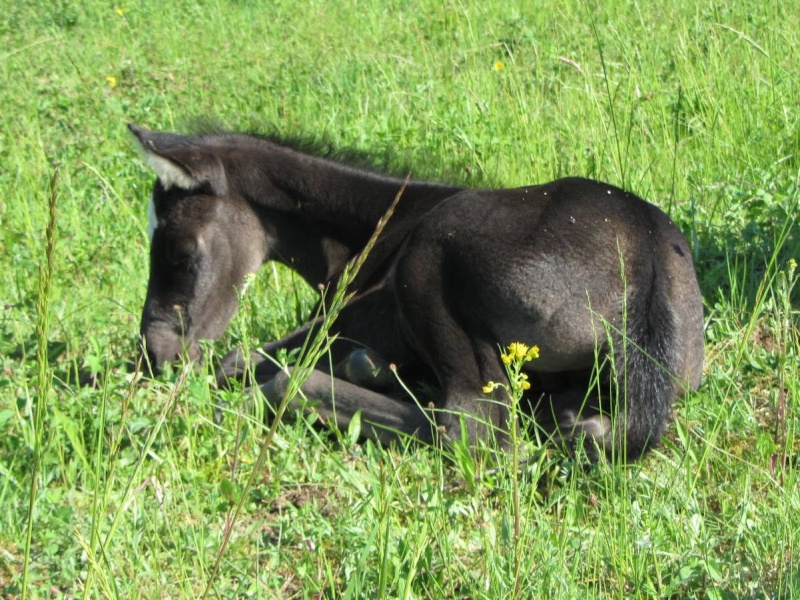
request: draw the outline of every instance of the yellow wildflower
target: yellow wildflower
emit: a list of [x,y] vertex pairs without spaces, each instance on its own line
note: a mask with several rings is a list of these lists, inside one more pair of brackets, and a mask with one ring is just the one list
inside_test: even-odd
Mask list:
[[108,76],[107,75],[106,80],[107,81],[109,86],[113,89],[115,88],[117,84],[117,80],[115,76]]
[[488,394],[492,392],[495,388],[497,384],[493,381],[489,381],[482,389],[483,393]]
[[119,16],[123,16],[124,15],[124,11],[122,7],[118,7],[116,10],[116,12]]
[[503,61],[499,60],[495,62],[493,67],[495,71],[500,71],[504,69],[504,65]]
[[508,353],[512,358],[521,359],[525,357],[529,349],[527,345],[523,343],[519,342],[513,342],[508,347]]
[[788,266],[791,273],[792,272],[796,269],[797,265],[797,261],[793,258],[790,258],[788,262]]
[[529,362],[539,357],[539,347],[535,345],[530,347],[523,343],[519,342],[513,342],[507,348],[507,352],[501,353],[500,358],[504,365],[509,366],[515,361]]
[[524,390],[527,390],[531,388],[531,384],[528,380],[528,375],[525,373],[520,373],[519,376],[519,387]]

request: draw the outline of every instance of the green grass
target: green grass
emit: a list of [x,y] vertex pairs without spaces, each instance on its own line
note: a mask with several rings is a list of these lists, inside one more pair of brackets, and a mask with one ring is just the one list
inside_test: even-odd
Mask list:
[[[800,489],[798,485],[799,285],[788,259],[800,259],[800,32],[800,4],[755,2],[591,3],[327,2],[107,2],[5,2],[0,18],[0,507],[0,596],[109,598],[198,597],[208,586],[211,597],[486,598],[541,598],[790,598],[800,596]],[[388,450],[317,431],[309,422],[287,419],[276,432],[261,468],[255,469],[265,436],[242,394],[226,394],[232,411],[219,427],[211,419],[219,397],[209,372],[181,368],[145,385],[128,374],[147,278],[146,202],[152,177],[133,149],[124,123],[184,131],[196,118],[210,118],[231,127],[297,135],[366,153],[388,170],[476,186],[526,184],[566,175],[587,175],[622,185],[660,205],[678,223],[692,244],[706,308],[707,344],[704,385],[678,405],[664,445],[637,465],[584,468],[554,449],[522,444],[531,459],[519,473],[415,447]],[[284,270],[267,266],[252,286],[229,335],[208,352],[276,338],[294,327],[313,304],[313,293]],[[99,388],[78,386],[77,374],[89,368],[101,374]],[[56,199],[55,226],[48,227],[50,198]]]

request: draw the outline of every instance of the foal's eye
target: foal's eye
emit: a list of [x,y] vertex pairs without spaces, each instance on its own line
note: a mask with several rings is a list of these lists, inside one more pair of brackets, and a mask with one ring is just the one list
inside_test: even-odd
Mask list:
[[197,246],[196,240],[192,238],[181,238],[176,240],[169,246],[168,257],[171,264],[180,267],[189,267],[193,262],[194,256],[196,252]]

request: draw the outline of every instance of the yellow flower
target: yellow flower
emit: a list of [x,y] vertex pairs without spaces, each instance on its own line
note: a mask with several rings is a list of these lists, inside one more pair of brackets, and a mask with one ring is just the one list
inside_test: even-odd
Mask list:
[[493,67],[495,71],[500,71],[504,69],[504,65],[503,61],[499,60],[495,62]]
[[539,347],[535,345],[530,347],[523,343],[519,342],[512,342],[507,348],[507,352],[501,353],[500,358],[504,365],[509,366],[513,361],[529,362],[539,357]]
[[521,388],[524,390],[529,390],[531,387],[531,385],[529,381],[526,380],[521,383]]
[[788,266],[791,273],[792,272],[796,269],[797,265],[797,261],[793,258],[790,258],[788,262]]
[[110,88],[114,89],[115,88],[117,84],[117,80],[115,76],[107,76],[106,79]]
[[116,12],[119,16],[123,16],[124,15],[124,11],[122,7],[118,7],[116,10]]
[[491,393],[494,389],[496,385],[493,381],[489,381],[482,389],[483,393],[487,394]]
[[512,358],[521,359],[525,357],[529,349],[527,345],[523,343],[519,342],[513,342],[508,347],[508,353]]

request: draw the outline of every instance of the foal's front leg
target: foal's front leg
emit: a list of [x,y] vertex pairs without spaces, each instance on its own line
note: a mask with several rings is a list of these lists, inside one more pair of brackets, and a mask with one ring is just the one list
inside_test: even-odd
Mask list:
[[[371,348],[360,348],[352,351],[332,367],[334,377],[374,391],[385,391],[395,386],[396,382],[388,362]],[[244,353],[240,348],[228,353],[223,360],[217,375],[218,383],[223,387],[230,379],[243,380],[246,375],[246,368],[249,363],[255,381],[245,381],[245,385],[262,384],[271,380],[282,370],[280,366],[275,360],[268,358],[274,354],[250,352],[249,360],[245,358]],[[265,348],[269,350],[269,343]]]
[[281,368],[276,359],[277,354],[282,350],[290,351],[302,347],[308,337],[310,330],[314,327],[318,327],[321,320],[317,319],[302,326],[280,340],[267,343],[258,351],[250,350],[248,356],[242,348],[236,348],[227,353],[222,359],[216,374],[218,384],[222,387],[226,387],[229,381],[242,381],[247,386],[266,383],[270,380],[279,372]]
[[[314,369],[301,387],[299,392],[290,402],[287,408],[305,412],[312,410],[326,423],[332,424],[342,431],[346,431],[356,413],[361,412],[362,423],[361,436],[386,444],[411,436],[425,443],[433,443],[433,417],[414,403],[401,401],[329,375]],[[292,369],[279,373],[260,388],[273,409],[281,402],[289,387]]]
[[[370,356],[377,356],[402,364],[415,360],[396,330],[396,313],[393,309],[394,296],[391,291],[379,286],[359,295],[343,308],[329,333],[340,335],[332,346],[329,354],[321,358],[318,368],[330,372],[357,351],[367,349],[371,352]],[[248,357],[241,348],[234,349],[223,358],[217,373],[218,383],[224,386],[228,380],[242,380],[248,375],[248,364],[255,380],[243,381],[247,385],[267,383],[280,369],[273,359],[282,350],[290,351],[301,348],[307,341],[317,335],[324,322],[323,317],[316,317],[281,339],[265,344],[260,352],[252,351]],[[344,373],[336,373],[338,377],[364,385]],[[368,385],[372,389],[378,388]]]

